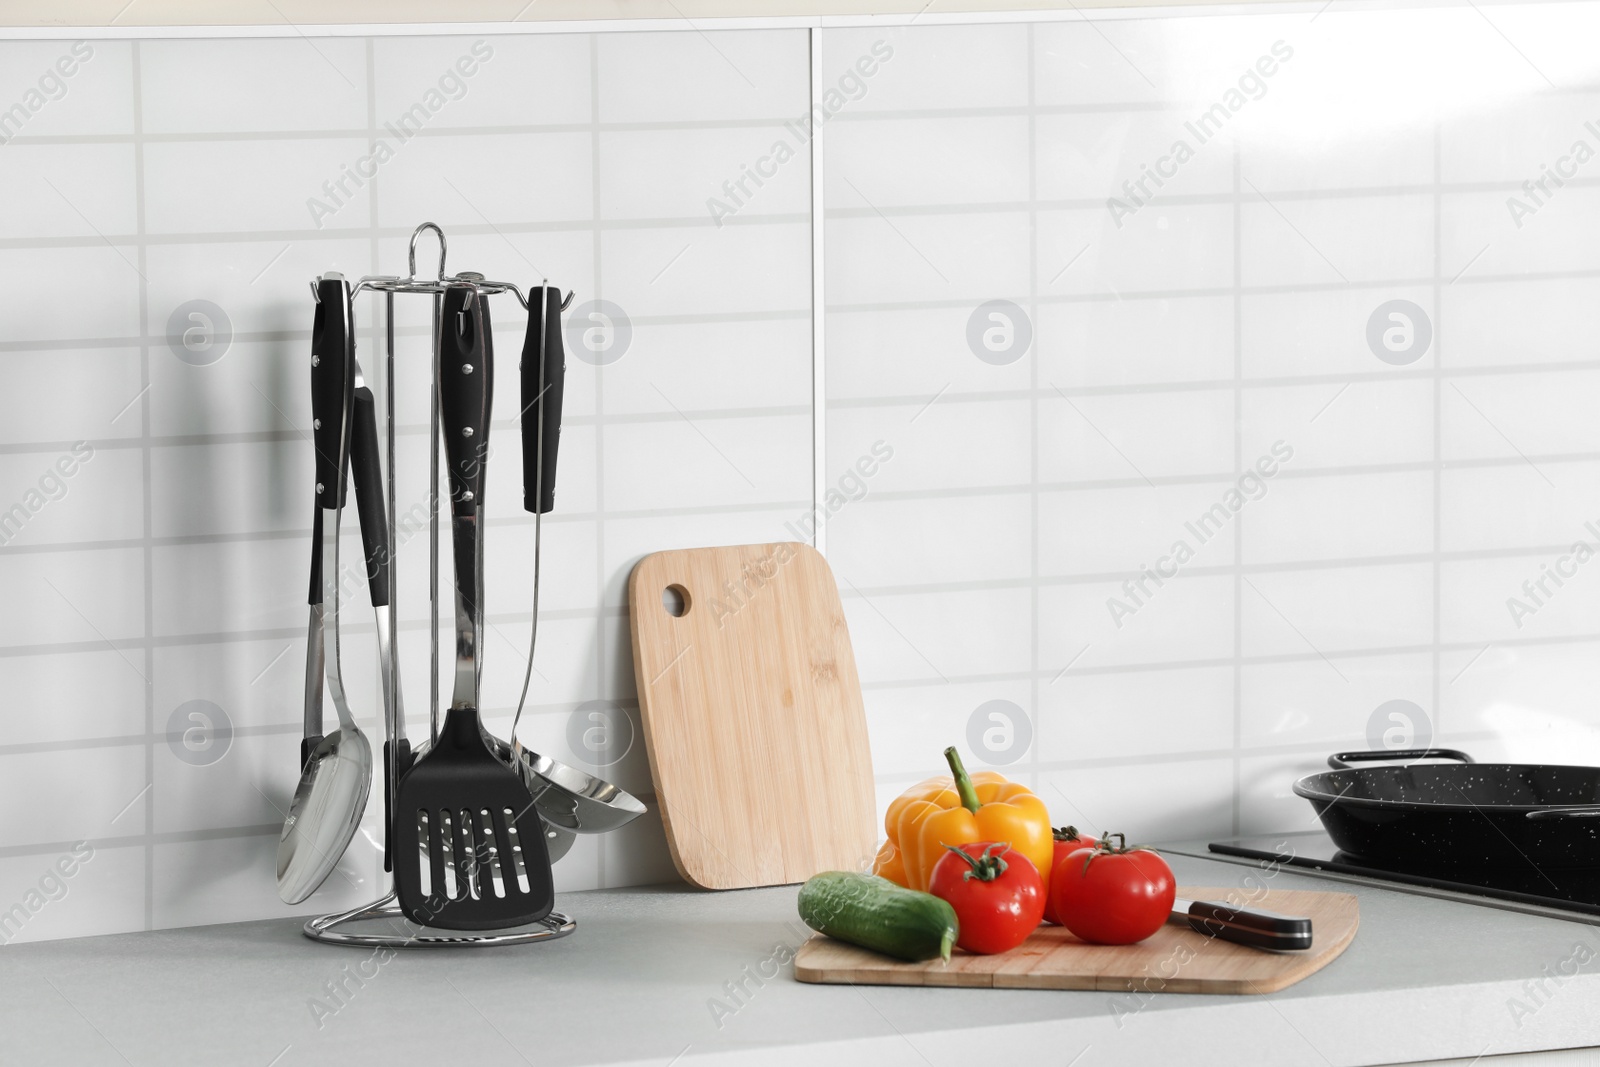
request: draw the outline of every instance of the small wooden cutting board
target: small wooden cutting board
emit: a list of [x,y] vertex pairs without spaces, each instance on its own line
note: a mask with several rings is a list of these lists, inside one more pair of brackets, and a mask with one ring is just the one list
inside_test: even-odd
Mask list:
[[[649,759],[672,858],[682,877],[701,888],[728,889],[800,882],[825,869],[861,869],[875,853],[877,833],[873,773],[858,674],[835,579],[823,556],[802,543],[778,543],[667,551],[646,556],[634,567],[629,584],[635,674]],[[688,609],[672,615],[662,597],[667,598]]]
[[957,952],[949,962],[907,963],[818,934],[802,945],[795,958],[795,976],[801,982],[1137,992],[1263,994],[1280,990],[1316,972],[1340,955],[1355,936],[1359,921],[1357,898],[1348,894],[1274,889],[1245,901],[1238,889],[1180,886],[1177,895],[1183,899],[1229,901],[1286,915],[1309,916],[1313,922],[1313,948],[1295,952],[1264,951],[1210,938],[1187,927],[1169,923],[1143,942],[1125,946],[1105,946],[1082,943],[1060,926],[1041,926],[1019,947],[1001,955],[981,956]]

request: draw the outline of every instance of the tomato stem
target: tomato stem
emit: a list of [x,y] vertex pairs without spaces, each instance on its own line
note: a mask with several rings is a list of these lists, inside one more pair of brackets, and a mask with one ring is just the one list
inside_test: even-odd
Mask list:
[[1079,840],[1081,835],[1075,826],[1071,825],[1052,829],[1052,836],[1055,841],[1066,842]]
[[952,772],[956,789],[961,799],[962,805],[970,812],[975,813],[979,810],[980,804],[975,788],[968,773],[965,769],[958,752],[953,745],[943,751]]
[[1150,851],[1154,854],[1155,850],[1139,845],[1127,845],[1124,833],[1109,833],[1102,831],[1100,838],[1085,861],[1084,870],[1088,870],[1089,865],[1096,856],[1103,855],[1121,855],[1138,851]]
[[944,845],[949,851],[960,857],[969,865],[970,869],[963,873],[963,880],[977,879],[981,881],[992,881],[1007,870],[1008,865],[1002,855],[992,855],[996,849],[1003,853],[1011,848],[1009,843],[993,843],[986,845],[981,855],[976,858],[962,848],[948,845]]

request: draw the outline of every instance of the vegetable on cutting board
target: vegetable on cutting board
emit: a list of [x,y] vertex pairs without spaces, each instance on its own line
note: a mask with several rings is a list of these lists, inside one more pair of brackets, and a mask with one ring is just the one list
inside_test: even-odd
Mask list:
[[1077,850],[1065,857],[1056,871],[1051,888],[1055,910],[1068,930],[1084,941],[1109,945],[1133,944],[1150,936],[1164,924],[1171,912],[1176,893],[1175,879],[1169,865],[1154,851],[1138,846],[1127,846],[1121,833],[1104,834],[1096,846]]
[[[1051,881],[1057,877],[1055,873],[1064,859],[1072,852],[1082,848],[1093,848],[1096,844],[1096,838],[1080,835],[1075,826],[1070,825],[1052,830],[1054,852],[1051,867]],[[1055,910],[1053,894],[1047,891],[1044,915],[1044,921],[1058,925],[1062,924]]]
[[999,954],[1021,945],[1038,926],[1043,915],[1045,898],[1044,886],[1034,865],[1003,843],[982,842],[948,847],[945,856],[934,866],[929,891],[950,903],[959,921],[959,947],[976,954]]
[[914,963],[939,957],[948,961],[960,934],[957,914],[950,903],[933,895],[900,886],[878,876],[831,870],[815,875],[802,886],[798,898],[799,915],[808,927],[820,933]]
[[874,873],[916,890],[927,890],[935,866],[946,856],[945,846],[984,842],[1004,842],[1033,865],[1047,891],[1054,854],[1049,812],[1043,801],[1024,786],[994,772],[967,773],[954,746],[944,750],[953,777],[933,777],[911,788],[890,804],[884,823],[889,841],[879,853]]

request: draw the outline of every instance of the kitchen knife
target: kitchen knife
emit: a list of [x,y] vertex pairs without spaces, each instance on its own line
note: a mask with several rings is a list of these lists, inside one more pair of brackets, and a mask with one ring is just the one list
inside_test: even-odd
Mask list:
[[1312,946],[1312,920],[1307,917],[1286,916],[1263,910],[1240,908],[1214,901],[1190,901],[1179,898],[1174,900],[1169,922],[1183,924],[1203,935],[1251,947],[1272,950],[1302,950]]

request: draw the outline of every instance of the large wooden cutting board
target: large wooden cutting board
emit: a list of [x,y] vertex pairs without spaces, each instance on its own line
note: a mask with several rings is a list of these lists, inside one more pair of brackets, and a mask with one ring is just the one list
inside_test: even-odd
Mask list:
[[[1273,889],[1249,903],[1249,907],[1313,918],[1313,948],[1296,952],[1268,952],[1209,938],[1184,926],[1169,924],[1145,941],[1125,947],[1083,944],[1059,926],[1042,926],[1022,945],[1004,955],[978,956],[957,952],[948,962],[905,963],[819,934],[801,946],[795,960],[795,977],[802,982],[1108,991],[1143,994],[1156,992],[1242,994],[1268,993],[1288,987],[1322,968],[1343,952],[1355,935],[1359,921],[1357,897],[1347,894]],[[1179,887],[1179,898],[1224,901],[1240,891],[1208,887]]]
[[[823,556],[804,544],[784,543],[667,551],[648,555],[635,566],[629,584],[635,674],[650,765],[673,861],[683,878],[702,888],[729,889],[800,882],[825,869],[862,869],[876,851],[876,811],[869,745],[857,671],[835,579]],[[670,588],[686,601],[687,610],[675,618],[662,601]]]

